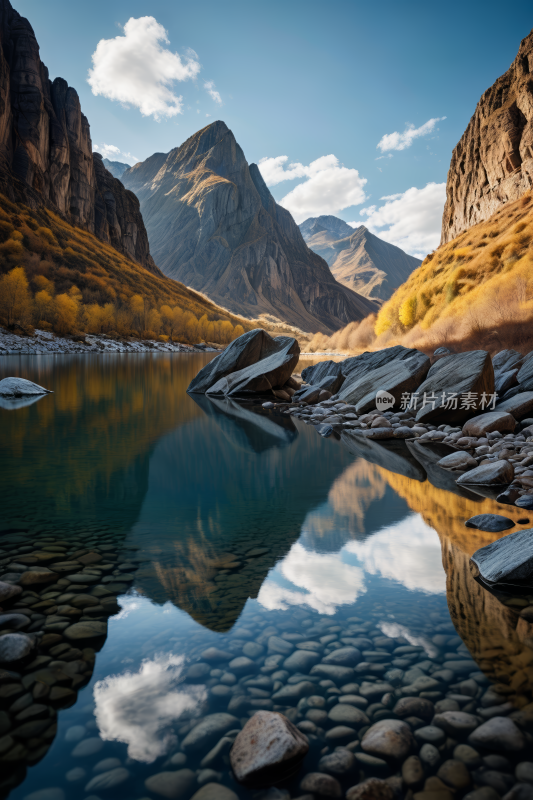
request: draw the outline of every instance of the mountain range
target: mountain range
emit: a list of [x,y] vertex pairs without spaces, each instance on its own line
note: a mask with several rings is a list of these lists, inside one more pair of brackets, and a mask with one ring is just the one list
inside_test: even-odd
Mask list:
[[390,298],[394,292],[422,262],[399,248],[381,239],[362,226],[355,229],[335,216],[329,215],[306,219],[299,227],[304,239],[309,247],[326,260],[334,277],[342,284],[373,301],[380,303]]
[[120,179],[124,172],[129,169],[130,165],[126,163],[117,161],[112,161],[106,158],[103,158],[103,163],[107,170],[116,178]]
[[255,164],[249,165],[231,130],[221,121],[215,121],[189,138],[185,143],[166,154],[158,153],[128,169],[121,178],[125,186],[137,195],[150,240],[151,250],[158,265],[164,273],[207,295],[210,299],[237,313],[252,317],[271,315],[306,331],[333,331],[351,321],[360,320],[377,309],[376,304],[335,280],[326,262],[308,247],[290,213],[275,202]]

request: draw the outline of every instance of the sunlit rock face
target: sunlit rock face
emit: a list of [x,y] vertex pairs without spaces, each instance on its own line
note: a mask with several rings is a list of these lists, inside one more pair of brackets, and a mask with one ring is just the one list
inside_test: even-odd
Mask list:
[[447,180],[447,197],[443,215],[441,244],[450,241],[472,226],[488,218],[507,202],[519,199],[533,184],[533,85],[530,78],[533,67],[533,32],[522,41],[517,55],[510,67],[482,96],[465,132],[453,152]]
[[256,165],[249,165],[231,130],[221,121],[214,121],[167,154],[156,154],[126,171],[120,180],[139,197],[155,260],[164,273],[207,295],[211,299],[229,309],[255,318],[262,314],[272,315],[306,331],[333,331],[354,320],[359,320],[378,308],[374,303],[336,281],[325,261],[307,247],[291,214],[275,202]]
[[52,83],[47,68],[40,59],[39,46],[30,22],[12,8],[9,0],[0,0],[0,191],[12,200],[37,208],[44,205],[60,214],[72,224],[81,226],[151,271],[160,274],[150,255],[147,236],[137,198],[106,170],[100,155],[93,156],[89,122],[82,112],[78,94],[63,78],[57,77]]

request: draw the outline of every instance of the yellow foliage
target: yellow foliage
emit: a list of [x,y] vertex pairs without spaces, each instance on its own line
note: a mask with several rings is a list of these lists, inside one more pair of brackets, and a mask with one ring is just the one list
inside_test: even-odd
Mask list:
[[7,324],[11,326],[16,320],[24,324],[31,314],[31,298],[28,287],[28,282],[24,268],[18,267],[11,270],[8,274],[3,276],[0,280],[0,313],[4,313],[7,320]]
[[416,296],[411,296],[404,301],[400,307],[398,315],[400,321],[404,327],[409,328],[413,326],[416,320],[417,302]]

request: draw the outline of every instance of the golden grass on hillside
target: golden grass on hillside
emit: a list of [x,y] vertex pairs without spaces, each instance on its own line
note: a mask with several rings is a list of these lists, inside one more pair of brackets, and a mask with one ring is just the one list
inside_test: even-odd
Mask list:
[[114,332],[122,336],[139,336],[143,338],[169,337],[176,341],[195,342],[203,339],[213,342],[227,343],[255,325],[251,322],[231,314],[177,281],[153,274],[83,229],[70,225],[57,215],[44,208],[33,210],[28,207],[11,203],[4,195],[0,195],[0,324],[25,328],[32,325],[50,329],[62,334],[77,332],[104,333]]
[[490,350],[500,348],[503,342],[519,348],[531,348],[533,340],[530,324],[533,319],[533,194],[529,192],[518,200],[505,205],[489,219],[471,228],[427,257],[379,312],[375,329],[377,347],[399,340],[406,345],[429,349],[442,344],[469,345],[476,342]]

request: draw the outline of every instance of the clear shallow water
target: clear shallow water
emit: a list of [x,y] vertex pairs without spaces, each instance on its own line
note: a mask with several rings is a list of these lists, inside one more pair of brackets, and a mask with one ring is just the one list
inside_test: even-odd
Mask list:
[[[454,672],[424,692],[436,704],[451,693],[462,695],[457,683],[474,676],[479,697],[464,694],[457,706],[475,713],[491,678],[518,709],[531,701],[529,631],[517,623],[517,615],[473,581],[468,570],[469,554],[495,537],[464,529],[464,520],[482,510],[510,514],[490,500],[453,494],[429,483],[423,470],[413,479],[358,457],[335,439],[322,440],[311,426],[277,415],[185,395],[186,385],[210,356],[126,356],[5,358],[0,364],[0,378],[16,373],[55,390],[34,405],[12,411],[0,410],[2,440],[0,466],[1,547],[9,550],[9,537],[21,533],[32,540],[107,537],[136,554],[140,564],[131,590],[121,598],[122,612],[110,620],[107,639],[97,656],[93,676],[72,707],[59,711],[55,743],[9,795],[17,800],[47,787],[60,791],[41,800],[69,800],[81,797],[160,798],[144,781],[165,770],[192,769],[189,783],[176,796],[188,800],[205,780],[224,783],[244,799],[256,794],[235,784],[224,756],[209,765],[215,774],[205,775],[201,763],[223,732],[184,753],[181,746],[198,718],[229,710],[238,729],[258,707],[283,710],[310,735],[311,747],[300,774],[286,786],[287,797],[299,797],[302,776],[316,770],[322,753],[347,744],[360,758],[350,773],[340,778],[344,790],[365,776],[395,774],[393,769],[363,761],[357,728],[335,739],[332,720],[312,716],[305,697],[275,698],[281,688],[312,682],[327,712],[342,694],[358,695],[372,722],[392,715],[381,702],[384,692],[371,686],[385,681],[398,692],[422,675],[431,676],[455,663]],[[284,669],[285,658],[303,642],[311,642],[321,658],[356,642],[365,659],[350,678],[337,678],[328,686],[309,664],[302,670]],[[227,660],[188,672],[210,646],[251,660],[242,673],[232,674]],[[116,758],[101,770],[128,769],[123,782],[110,788],[91,785],[103,759]],[[76,756],[78,741],[99,738],[92,755]],[[277,660],[272,635],[287,643]],[[410,645],[412,652],[392,652]]]

